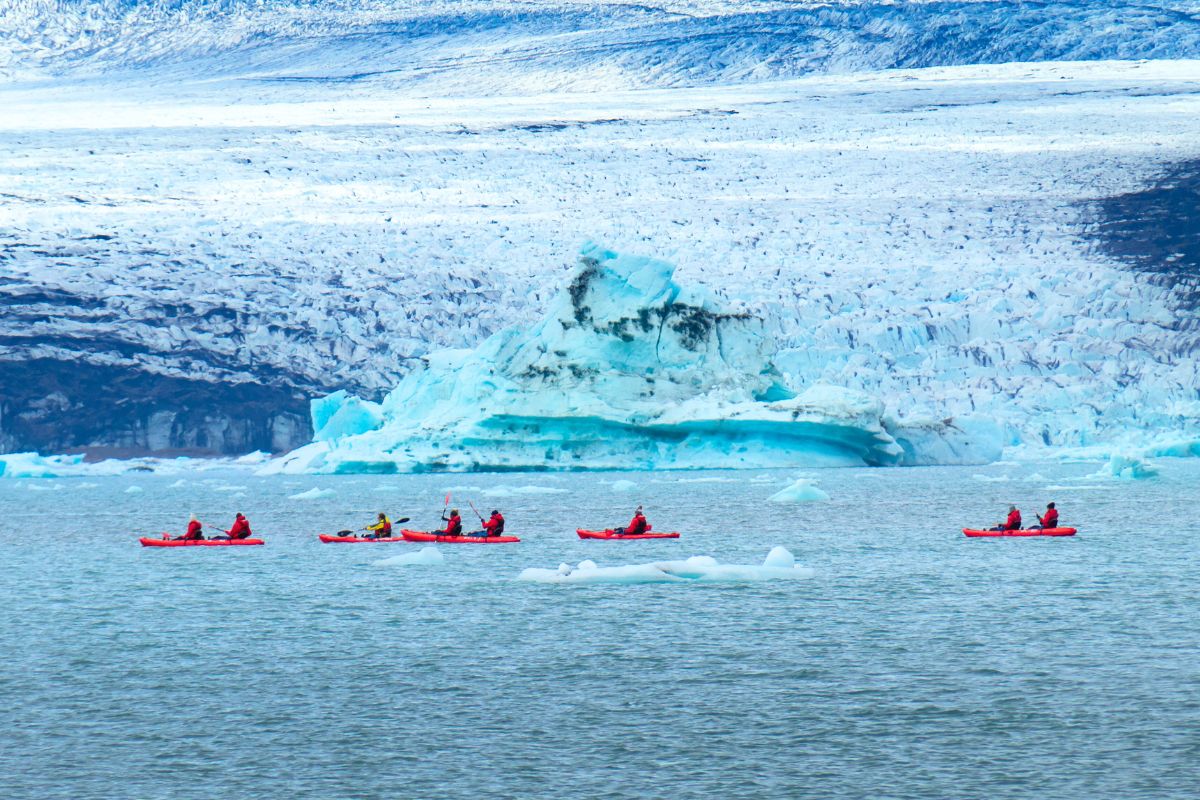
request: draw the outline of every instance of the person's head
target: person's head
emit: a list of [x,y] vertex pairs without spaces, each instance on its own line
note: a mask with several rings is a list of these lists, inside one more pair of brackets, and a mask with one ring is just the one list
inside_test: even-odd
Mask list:
[[377,516],[379,520],[383,520],[387,517],[386,516],[384,512],[379,512]]
[[1055,509],[1056,507],[1054,502],[1051,502],[1047,504],[1047,509]]
[[244,519],[244,515],[242,513],[238,512],[236,515],[236,519]]
[[643,509],[642,505],[640,505],[636,508],[635,515],[642,515],[643,513]]
[[499,516],[500,512],[498,510],[494,509],[491,512],[491,516]]
[[198,522],[198,521],[197,517],[193,514],[191,514],[189,520],[189,522],[194,522],[192,523]]
[[1017,510],[1015,505],[1010,505],[1009,511],[1011,512],[1009,513],[1013,512]]
[[456,516],[459,515],[459,511],[457,508],[453,508],[450,512],[452,516]]

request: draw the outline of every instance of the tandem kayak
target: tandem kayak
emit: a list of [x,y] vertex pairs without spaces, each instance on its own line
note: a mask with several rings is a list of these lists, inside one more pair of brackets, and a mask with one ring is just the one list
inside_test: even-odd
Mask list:
[[439,535],[434,533],[402,529],[401,534],[406,541],[421,542],[491,544],[516,543],[521,541],[518,537],[510,536],[487,537],[481,536],[453,536]]
[[600,531],[594,531],[582,529],[577,529],[577,535],[582,539],[623,540],[658,539],[679,538],[680,534],[676,532],[654,532],[639,534],[618,534],[612,529]]
[[142,536],[139,540],[143,547],[182,547],[205,546],[211,547],[222,546],[243,546],[264,545],[264,540],[252,538],[234,540],[179,540],[157,539]]
[[319,540],[324,543],[377,543],[400,542],[406,541],[403,537],[394,537],[372,538],[353,536],[343,536],[332,534],[319,534]]
[[1076,534],[1077,528],[1061,527],[1060,528],[1003,530],[984,530],[964,528],[963,533],[969,537],[1021,537],[1044,536],[1072,536]]

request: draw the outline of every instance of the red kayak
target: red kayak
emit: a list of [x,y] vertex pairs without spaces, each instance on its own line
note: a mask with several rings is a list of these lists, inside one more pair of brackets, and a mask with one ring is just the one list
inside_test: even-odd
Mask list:
[[404,540],[415,542],[490,544],[515,543],[522,541],[517,537],[513,536],[494,536],[490,537],[478,536],[453,536],[439,535],[434,533],[401,529]]
[[320,541],[324,543],[376,543],[399,542],[405,541],[404,537],[395,537],[373,538],[354,536],[343,536],[328,534],[319,534]]
[[984,530],[964,528],[963,533],[969,537],[1021,537],[1044,536],[1073,536],[1077,533],[1077,528],[1062,527],[1060,528],[1004,530]]
[[680,538],[679,532],[667,532],[661,533],[655,532],[632,535],[630,534],[617,534],[613,529],[609,529],[602,531],[594,531],[582,529],[577,529],[577,535],[582,539],[623,540],[658,539]]
[[138,539],[143,547],[181,547],[204,546],[214,547],[219,546],[241,546],[264,545],[264,540],[251,538],[234,540],[177,540],[143,537]]

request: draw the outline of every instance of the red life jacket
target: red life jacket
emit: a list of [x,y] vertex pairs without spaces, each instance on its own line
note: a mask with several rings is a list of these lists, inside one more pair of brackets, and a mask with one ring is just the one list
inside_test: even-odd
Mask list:
[[251,537],[251,530],[248,521],[244,517],[236,520],[232,527],[227,533],[231,539],[243,539]]
[[503,516],[497,513],[492,515],[489,520],[483,522],[483,527],[487,532],[487,536],[499,536],[503,533],[505,522]]
[[1058,513],[1057,509],[1048,509],[1042,519],[1042,524],[1044,528],[1056,528],[1058,525]]
[[645,516],[637,512],[625,530],[626,535],[638,535],[644,533],[647,529],[647,524]]
[[1019,510],[1013,510],[1008,516],[1005,525],[1005,530],[1017,530],[1021,528],[1022,520]]

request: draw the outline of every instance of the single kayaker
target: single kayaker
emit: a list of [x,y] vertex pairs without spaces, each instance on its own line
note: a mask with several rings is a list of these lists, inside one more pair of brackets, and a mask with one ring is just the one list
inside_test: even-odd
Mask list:
[[462,524],[458,509],[451,509],[449,518],[447,518],[443,512],[442,519],[447,522],[445,530],[436,531],[437,535],[450,536],[462,536]]
[[1009,513],[1005,522],[993,529],[996,530],[1007,531],[1018,530],[1021,528],[1022,520],[1021,513],[1014,505],[1010,505]]
[[492,510],[489,520],[481,520],[482,530],[470,532],[466,535],[470,536],[489,537],[497,537],[503,534],[505,520],[498,510]]
[[640,504],[636,510],[633,517],[628,525],[623,528],[618,528],[614,532],[621,535],[639,535],[643,534],[648,530],[648,526],[646,518],[643,513],[643,508]]
[[202,532],[202,525],[193,514],[190,518],[186,533],[177,539],[187,541],[203,540],[204,536]]
[[377,521],[373,524],[366,526],[366,529],[370,532],[363,538],[388,538],[392,536],[392,523],[385,513],[381,512],[377,516]]
[[1054,502],[1049,502],[1044,515],[1038,515],[1039,524],[1037,527],[1043,529],[1058,528],[1058,512]]
[[250,538],[252,534],[249,523],[245,516],[240,512],[236,514],[235,522],[229,531],[226,531],[224,536],[212,537],[216,540],[237,540]]

